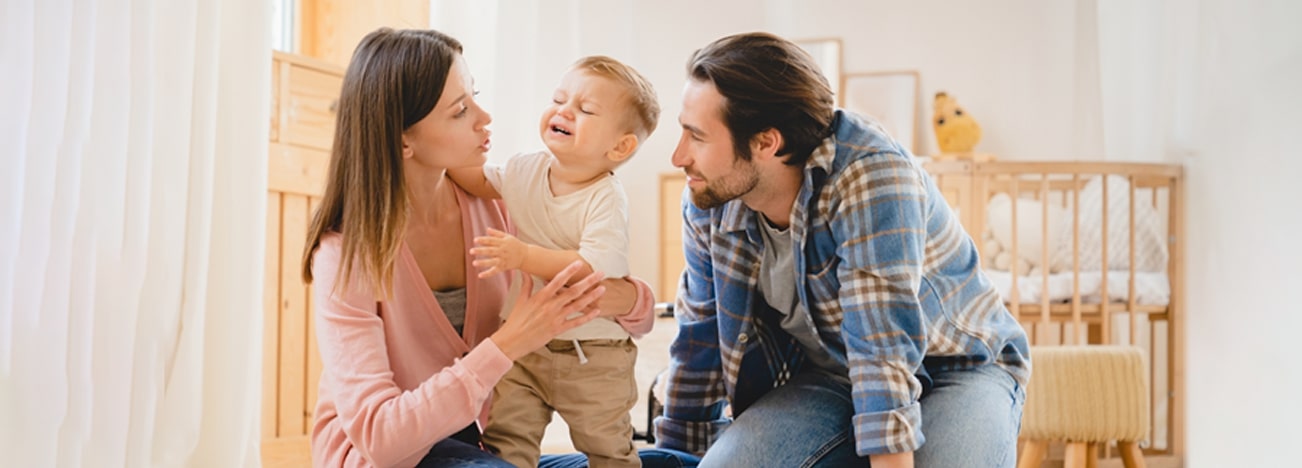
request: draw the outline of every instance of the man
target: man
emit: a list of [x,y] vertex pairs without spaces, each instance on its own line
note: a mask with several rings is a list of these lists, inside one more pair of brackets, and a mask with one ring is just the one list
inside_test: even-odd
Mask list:
[[[976,248],[927,175],[904,148],[870,120],[834,108],[833,94],[811,57],[789,41],[768,34],[754,33],[724,37],[696,52],[689,62],[680,121],[683,132],[672,161],[689,176],[683,206],[686,267],[681,280],[676,311],[681,330],[671,349],[664,415],[656,420],[658,445],[704,454],[701,466],[864,466],[868,460],[874,468],[897,466],[1012,466],[1030,362],[1025,335],[979,267]],[[734,420],[723,416],[728,405]]]

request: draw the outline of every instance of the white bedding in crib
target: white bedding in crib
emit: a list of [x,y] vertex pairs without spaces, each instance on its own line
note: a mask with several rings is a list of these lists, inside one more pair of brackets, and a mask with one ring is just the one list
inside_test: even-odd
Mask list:
[[[1164,305],[1169,303],[1170,298],[1169,277],[1164,273],[1136,272],[1137,303],[1148,305]],[[1049,302],[1070,302],[1073,292],[1073,272],[1049,274]],[[1083,304],[1099,304],[1102,279],[1102,271],[1081,271],[1079,279],[1080,291]],[[1043,276],[1020,276],[1017,283],[1019,302],[1024,303],[1040,303],[1044,282]],[[1107,277],[1109,302],[1125,302],[1129,300],[1129,281],[1130,273],[1126,271],[1109,271]],[[1001,296],[1007,301],[1011,297],[1012,275],[1007,271],[985,270],[986,275],[991,279]]]
[[[1134,238],[1136,270],[1147,272],[1165,272],[1168,257],[1165,232],[1162,226],[1163,219],[1155,208],[1146,203],[1135,203],[1133,231],[1129,221],[1131,200],[1128,179],[1111,174],[1107,179],[1108,188],[1107,201],[1103,196],[1103,177],[1093,177],[1079,192],[1079,216],[1078,263],[1081,270],[1102,270],[1103,266],[1103,242],[1107,239],[1108,269],[1128,270],[1130,261],[1131,234]],[[1050,203],[1046,208],[1042,201],[1019,199],[1016,208],[1016,232],[1019,248],[1016,255],[1031,267],[1040,266],[1043,244],[1048,243],[1050,272],[1069,272],[1073,267],[1073,210]],[[987,227],[994,240],[996,249],[987,248],[983,254],[994,260],[999,253],[1011,250],[1014,227],[1012,200],[1006,193],[993,196],[987,205]],[[1101,231],[1105,210],[1110,220],[1106,236]],[[1043,218],[1042,210],[1047,211],[1048,218]],[[1042,233],[1047,230],[1047,239]]]

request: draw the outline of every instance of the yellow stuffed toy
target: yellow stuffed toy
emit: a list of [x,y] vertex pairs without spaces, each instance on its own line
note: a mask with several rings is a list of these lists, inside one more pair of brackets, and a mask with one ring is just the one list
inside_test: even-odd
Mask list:
[[934,131],[941,153],[961,157],[969,158],[971,153],[981,137],[981,128],[973,118],[958,105],[957,100],[949,96],[944,91],[936,93],[934,103]]

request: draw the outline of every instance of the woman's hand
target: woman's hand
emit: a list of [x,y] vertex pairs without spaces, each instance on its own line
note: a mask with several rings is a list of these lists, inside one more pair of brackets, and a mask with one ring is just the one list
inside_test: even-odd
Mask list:
[[[520,289],[520,293],[506,321],[491,338],[509,359],[513,361],[543,346],[557,335],[595,319],[600,313],[595,302],[605,293],[606,287],[598,285],[603,275],[595,272],[569,286],[564,286],[572,276],[586,266],[581,262],[574,262],[568,266],[536,293],[531,293],[533,286],[530,275],[522,275],[524,279]],[[569,318],[576,313],[583,313],[580,317]]]

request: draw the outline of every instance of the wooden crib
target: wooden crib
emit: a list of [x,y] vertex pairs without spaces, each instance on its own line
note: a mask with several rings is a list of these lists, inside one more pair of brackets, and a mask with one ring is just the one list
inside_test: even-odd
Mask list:
[[1089,162],[991,162],[937,161],[924,164],[980,249],[983,269],[1000,290],[1012,314],[1022,323],[1034,345],[1127,344],[1143,348],[1150,381],[1150,433],[1143,451],[1151,466],[1181,466],[1184,455],[1184,407],[1183,238],[1183,169],[1175,165]]

